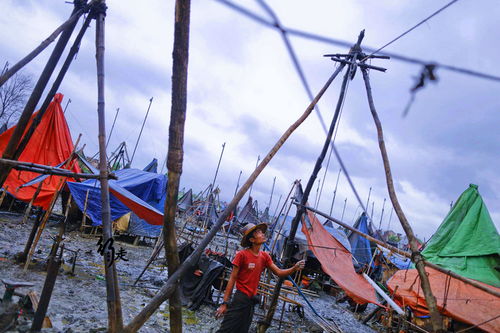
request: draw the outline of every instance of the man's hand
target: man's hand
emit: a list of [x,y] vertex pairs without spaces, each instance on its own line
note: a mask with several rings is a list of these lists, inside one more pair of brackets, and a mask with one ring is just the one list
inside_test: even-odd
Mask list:
[[305,260],[301,260],[297,262],[294,266],[294,267],[296,271],[301,270],[305,267]]
[[217,310],[215,316],[217,318],[219,318],[223,316],[227,310],[227,305],[225,304],[221,304]]

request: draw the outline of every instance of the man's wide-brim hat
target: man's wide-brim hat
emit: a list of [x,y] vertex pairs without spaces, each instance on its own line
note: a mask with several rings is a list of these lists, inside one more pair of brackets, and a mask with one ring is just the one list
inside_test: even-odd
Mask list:
[[262,230],[263,234],[267,231],[268,225],[265,223],[261,223],[257,225],[256,225],[252,223],[249,223],[242,227],[241,232],[242,236],[241,243],[240,243],[242,247],[249,247],[252,245],[249,239],[250,239],[253,232],[254,231],[258,229]]

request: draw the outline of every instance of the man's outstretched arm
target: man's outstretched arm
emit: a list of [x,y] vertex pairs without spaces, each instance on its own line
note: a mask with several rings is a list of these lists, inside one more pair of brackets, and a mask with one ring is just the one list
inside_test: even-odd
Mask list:
[[298,261],[295,265],[290,268],[286,269],[280,269],[280,268],[275,265],[277,264],[272,263],[269,267],[274,274],[281,278],[285,277],[299,270],[302,270],[305,266],[305,260]]

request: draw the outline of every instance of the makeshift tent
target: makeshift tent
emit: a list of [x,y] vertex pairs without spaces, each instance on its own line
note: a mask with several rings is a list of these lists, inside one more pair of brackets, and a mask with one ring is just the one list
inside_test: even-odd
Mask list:
[[[426,260],[463,276],[483,282],[495,290],[500,291],[500,274],[497,270],[500,265],[500,238],[486,207],[475,185],[471,184],[467,190],[461,195],[422,253]],[[500,325],[498,314],[500,307],[500,299],[472,286],[433,269],[426,268],[429,278],[432,290],[437,300],[438,309],[445,315],[460,321],[475,325],[486,331],[497,332]],[[394,294],[397,303],[410,306],[416,315],[423,316],[428,314],[418,275],[415,268],[397,272],[388,282],[389,290]]]
[[257,224],[261,223],[258,217],[258,215],[256,211],[253,206],[253,204],[252,197],[249,197],[247,201],[247,202],[238,215],[238,221],[241,227],[249,223]]
[[154,159],[142,170],[148,172],[157,173],[158,161],[156,158],[152,158]]
[[193,206],[193,200],[192,189],[190,189],[178,200],[178,204],[177,206],[179,210],[183,212],[186,211]]
[[[500,308],[500,298],[497,297],[436,270],[426,267],[425,269],[430,281],[432,291],[437,301],[438,310],[444,315],[472,325],[476,325],[483,330],[489,332],[499,332],[500,324],[499,310]],[[409,306],[417,316],[428,316],[429,314],[421,286],[420,278],[415,268],[408,270],[400,270],[390,279],[387,285],[391,293],[396,292],[393,299],[401,306]],[[496,288],[490,286],[490,288],[500,292],[500,288]]]
[[[321,264],[323,271],[331,277],[345,292],[349,297],[359,304],[364,304],[368,303],[379,304],[373,288],[361,274],[356,273],[353,265],[351,252],[338,240],[326,231],[325,227],[318,220],[314,213],[307,211],[302,220],[302,231],[307,237],[309,247]],[[302,186],[298,184],[295,196],[296,200],[300,201],[302,197]]]
[[[61,105],[64,96],[58,92],[50,104],[36,129],[26,147],[19,157],[18,161],[28,162],[51,166],[57,166],[68,159],[74,147],[70,133]],[[19,187],[37,177],[40,174],[28,171],[20,171],[12,169],[3,187],[8,187],[8,192],[17,199],[27,202],[31,200],[38,186],[38,183],[20,188]],[[67,177],[52,176],[45,179],[40,192],[33,204],[47,209],[61,179]],[[15,129],[15,125],[0,135],[0,153],[2,155]],[[77,163],[71,163],[70,166],[73,172],[81,172]],[[28,129],[31,124],[40,111],[36,111],[32,116],[28,124]]]
[[[110,188],[110,197],[111,219],[115,220],[133,210],[139,217],[148,219],[148,223],[143,223],[139,226],[136,225],[136,232],[141,228],[149,230],[147,234],[134,233],[137,235],[150,235],[150,231],[156,234],[161,231],[163,205],[165,200],[167,179],[165,175],[147,172],[136,169],[122,169],[115,173],[118,180],[109,180]],[[68,185],[78,207],[83,211],[85,203],[85,199],[87,191],[89,192],[87,206],[87,214],[95,225],[101,225],[101,213],[100,182],[96,180],[88,180],[81,183],[70,182]],[[154,217],[152,220],[140,212],[141,207],[148,212],[154,213]],[[128,228],[134,228],[133,218]]]
[[476,185],[471,184],[467,190],[461,195],[436,232],[431,238],[422,253],[425,259],[444,268],[448,269],[460,275],[483,282],[500,288],[500,273],[495,267],[500,267],[500,236],[479,193]]
[[[351,245],[351,251],[357,262],[361,264],[369,264],[372,260],[372,253],[370,243],[370,241],[364,237],[358,234],[351,232],[348,238]],[[363,212],[352,227],[368,235],[372,235],[369,228],[368,223],[368,219],[365,213]]]

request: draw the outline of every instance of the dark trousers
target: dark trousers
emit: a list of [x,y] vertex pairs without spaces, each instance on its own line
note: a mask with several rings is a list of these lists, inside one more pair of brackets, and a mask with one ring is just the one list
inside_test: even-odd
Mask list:
[[248,333],[253,317],[254,313],[254,305],[258,303],[255,297],[249,297],[245,294],[237,290],[234,295],[225,315],[222,323],[217,333]]

